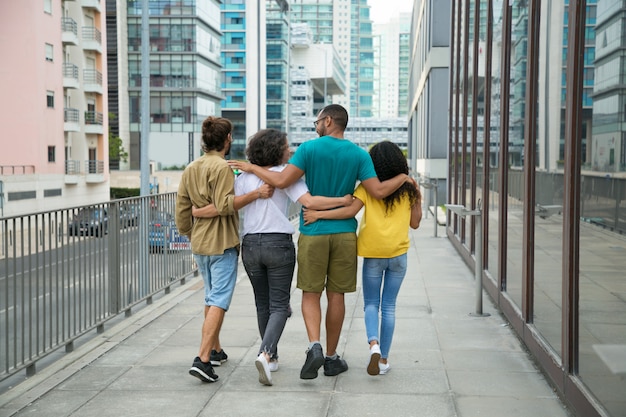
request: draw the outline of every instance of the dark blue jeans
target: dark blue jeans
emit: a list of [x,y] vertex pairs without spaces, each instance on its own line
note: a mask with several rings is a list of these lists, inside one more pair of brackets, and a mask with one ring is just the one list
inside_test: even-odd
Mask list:
[[248,234],[244,236],[242,246],[242,261],[253,287],[257,312],[258,326],[262,341],[259,351],[268,353],[271,358],[278,358],[277,345],[284,329],[289,313],[290,293],[296,259],[292,235],[279,233],[265,233],[261,234]]

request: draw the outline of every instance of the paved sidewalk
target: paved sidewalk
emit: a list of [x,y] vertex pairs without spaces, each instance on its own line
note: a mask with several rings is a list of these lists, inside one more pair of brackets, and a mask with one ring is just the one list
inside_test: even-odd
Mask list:
[[471,317],[475,307],[473,272],[465,265],[439,227],[439,237],[433,237],[433,223],[430,215],[417,231],[413,231],[407,272],[398,301],[395,336],[390,356],[391,369],[387,375],[369,376],[366,372],[369,351],[365,336],[360,276],[357,292],[346,296],[346,317],[338,351],[348,362],[350,370],[335,377],[325,377],[322,370],[316,380],[300,380],[299,375],[308,342],[300,310],[301,292],[294,286],[292,299],[293,317],[288,321],[279,346],[280,370],[272,374],[274,386],[261,386],[254,363],[260,341],[251,286],[242,267],[231,308],[225,319],[221,340],[230,360],[215,369],[220,381],[210,384],[202,383],[187,372],[197,352],[203,315],[202,281],[197,277],[99,335],[12,389],[0,396],[0,416],[71,416],[75,417],[164,416],[272,416],[371,416],[476,417],[566,417],[570,415],[485,293],[483,310],[490,317]]

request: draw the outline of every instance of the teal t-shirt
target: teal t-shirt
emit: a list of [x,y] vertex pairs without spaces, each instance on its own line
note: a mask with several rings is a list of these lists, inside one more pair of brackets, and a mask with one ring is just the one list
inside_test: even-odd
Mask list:
[[[363,149],[346,139],[339,139],[329,136],[324,136],[301,144],[289,162],[305,172],[305,181],[312,195],[332,197],[341,197],[347,194],[352,194],[358,181],[363,181],[377,176],[370,155]],[[355,218],[338,220],[319,220],[309,225],[304,225],[304,221],[301,215],[300,220],[300,233],[307,235],[318,235],[356,232],[357,222]]]

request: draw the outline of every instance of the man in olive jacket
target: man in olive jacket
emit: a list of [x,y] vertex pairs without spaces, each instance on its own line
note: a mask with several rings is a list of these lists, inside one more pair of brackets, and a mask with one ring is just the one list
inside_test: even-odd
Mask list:
[[[202,147],[205,154],[188,165],[183,174],[179,185],[176,206],[176,224],[180,232],[190,238],[194,259],[204,280],[205,300],[205,312],[199,355],[194,360],[189,373],[205,382],[214,382],[219,378],[214,372],[211,363],[218,365],[227,358],[219,343],[219,335],[225,313],[228,309],[233,295],[237,274],[239,243],[239,218],[235,206],[234,183],[235,175],[226,162],[225,157],[229,153],[232,141],[232,123],[226,118],[209,116],[202,124]],[[210,218],[192,218],[192,207],[203,207],[210,204],[214,205],[218,215]]]

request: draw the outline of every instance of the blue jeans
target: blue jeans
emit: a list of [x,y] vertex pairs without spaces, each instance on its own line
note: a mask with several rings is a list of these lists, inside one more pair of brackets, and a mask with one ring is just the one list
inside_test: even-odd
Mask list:
[[225,249],[224,254],[218,255],[204,255],[194,254],[194,258],[204,282],[205,302],[205,306],[215,306],[227,311],[233,296],[235,286],[237,277],[238,259],[238,252],[236,248]]
[[[382,358],[388,358],[395,327],[395,318],[396,300],[407,269],[407,253],[393,258],[364,258],[363,265],[362,280],[365,323],[368,343],[374,340],[379,341]],[[380,325],[380,338],[379,335],[379,311],[381,316]]]
[[259,351],[268,353],[271,358],[278,358],[277,345],[284,329],[289,313],[290,293],[296,259],[295,250],[292,235],[279,233],[264,233],[262,234],[249,234],[244,236],[242,246],[242,261],[253,288],[257,313],[258,326],[262,341]]

